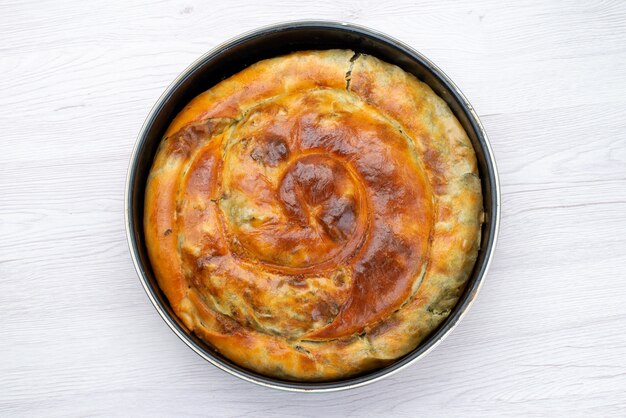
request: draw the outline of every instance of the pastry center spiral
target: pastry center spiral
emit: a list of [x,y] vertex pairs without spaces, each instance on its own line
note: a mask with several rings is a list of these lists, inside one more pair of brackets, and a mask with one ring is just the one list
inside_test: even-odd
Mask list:
[[[429,185],[411,144],[391,122],[349,95],[320,89],[276,98],[257,105],[199,150],[186,173],[187,185],[178,220],[185,234],[179,240],[189,280],[204,294],[210,294],[209,305],[246,326],[267,332],[310,339],[327,339],[348,336],[379,320],[400,307],[417,289],[426,266],[432,219],[432,197]],[[281,308],[281,315],[275,314],[270,307]]]
[[[239,209],[229,211],[227,218],[229,230],[233,231],[235,240],[247,257],[251,256],[276,270],[306,272],[332,261],[335,265],[347,257],[362,240],[367,220],[365,196],[360,181],[345,163],[325,154],[313,153],[297,156],[285,161],[283,172],[278,177],[275,185],[263,180],[254,170],[247,171],[239,183],[248,184],[252,187],[237,190],[237,197],[247,202],[256,201],[255,196],[259,190],[265,190],[267,198],[260,207],[244,203]],[[256,144],[250,154],[263,169],[265,164],[275,165],[279,157],[289,156],[288,146],[285,142],[272,139]],[[239,246],[235,244],[235,252]]]

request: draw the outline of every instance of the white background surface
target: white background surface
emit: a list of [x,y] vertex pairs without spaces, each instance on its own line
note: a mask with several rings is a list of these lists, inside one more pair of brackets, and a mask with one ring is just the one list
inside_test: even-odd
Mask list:
[[[146,415],[277,416],[536,416],[626,416],[626,2],[526,2],[354,1],[280,2],[252,1],[123,1],[99,6],[100,2],[5,0],[0,3],[0,357],[0,416]],[[325,17],[367,25],[401,39],[427,55],[458,84],[476,108],[490,136],[499,166],[503,196],[502,232],[492,268],[473,309],[446,341],[421,362],[381,382],[351,391],[329,394],[298,394],[278,392],[238,380],[209,365],[179,341],[158,316],[136,278],[126,244],[123,217],[123,192],[127,164],[138,130],[154,102],[176,75],[207,50],[243,31],[281,20]]]

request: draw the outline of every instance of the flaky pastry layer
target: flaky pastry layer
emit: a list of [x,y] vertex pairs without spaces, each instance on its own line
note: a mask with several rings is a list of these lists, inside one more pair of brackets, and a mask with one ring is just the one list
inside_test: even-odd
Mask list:
[[302,51],[258,62],[193,99],[171,123],[157,152],[146,188],[144,222],[146,241],[153,270],[174,311],[187,327],[228,358],[242,366],[270,376],[300,381],[322,381],[350,376],[383,366],[412,350],[444,320],[459,299],[473,267],[479,246],[482,217],[482,197],[475,156],[470,140],[446,104],[429,87],[401,69],[372,57],[346,50]]

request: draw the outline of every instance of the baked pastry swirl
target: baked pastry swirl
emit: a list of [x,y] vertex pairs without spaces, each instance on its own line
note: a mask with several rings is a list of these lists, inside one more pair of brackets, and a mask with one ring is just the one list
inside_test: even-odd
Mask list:
[[148,179],[145,200],[144,227],[149,256],[160,286],[182,323],[225,356],[244,367],[270,376],[303,381],[321,381],[354,375],[384,365],[411,351],[448,315],[462,293],[477,256],[482,218],[482,198],[474,151],[468,137],[443,100],[426,85],[399,68],[370,56],[343,50],[299,52],[258,62],[193,99],[176,117],[163,138]]

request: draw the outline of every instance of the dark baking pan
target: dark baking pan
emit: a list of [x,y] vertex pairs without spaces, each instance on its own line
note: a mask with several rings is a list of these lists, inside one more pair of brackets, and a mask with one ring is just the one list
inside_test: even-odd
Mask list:
[[[363,27],[345,23],[322,21],[300,21],[264,27],[242,35],[215,48],[200,58],[189,67],[170,85],[151,110],[140,132],[130,160],[125,193],[125,217],[128,243],[137,273],[151,301],[168,326],[192,349],[209,362],[223,370],[245,380],[269,387],[295,391],[331,391],[357,387],[373,382],[398,371],[419,359],[436,346],[458,323],[474,300],[494,254],[500,218],[500,192],[495,161],[485,132],[472,106],[453,82],[427,58],[405,44],[379,32]],[[171,309],[167,300],[156,282],[147,254],[143,231],[143,205],[146,180],[160,140],[172,119],[191,99],[227,77],[260,60],[300,50],[315,50],[333,48],[349,49],[372,55],[400,67],[425,82],[446,101],[466,131],[476,151],[484,195],[485,221],[483,226],[481,249],[465,292],[447,319],[430,336],[411,352],[388,366],[356,377],[321,383],[294,382],[267,377],[242,368],[225,358],[186,329]]]

